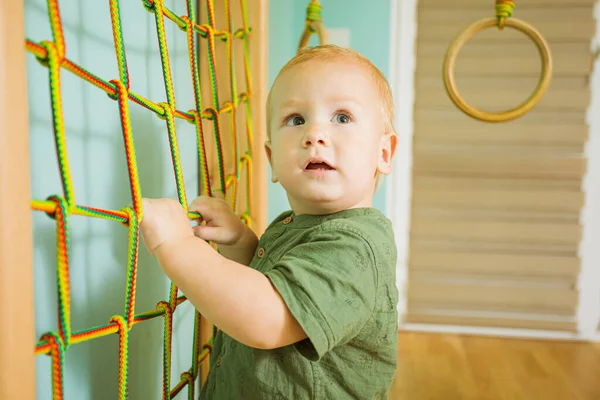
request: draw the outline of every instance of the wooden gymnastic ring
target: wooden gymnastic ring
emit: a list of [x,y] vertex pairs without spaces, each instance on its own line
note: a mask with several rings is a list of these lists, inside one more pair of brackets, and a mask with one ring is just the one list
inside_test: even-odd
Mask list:
[[532,39],[539,51],[542,61],[542,72],[536,89],[532,95],[517,107],[506,111],[494,113],[480,110],[468,104],[459,93],[455,82],[454,69],[457,56],[459,51],[474,34],[489,27],[497,26],[497,18],[491,17],[477,21],[468,27],[454,39],[446,53],[443,68],[443,77],[446,90],[453,103],[463,112],[476,119],[487,122],[505,122],[518,118],[531,110],[541,99],[547,90],[550,83],[552,72],[552,65],[551,52],[548,43],[535,28],[523,21],[513,18],[506,18],[504,25],[522,32]]
[[298,49],[297,54],[300,54],[308,45],[309,40],[312,34],[315,33],[318,35],[320,44],[322,45],[328,43],[328,34],[323,23],[319,21],[312,21],[309,23],[307,23],[301,37]]

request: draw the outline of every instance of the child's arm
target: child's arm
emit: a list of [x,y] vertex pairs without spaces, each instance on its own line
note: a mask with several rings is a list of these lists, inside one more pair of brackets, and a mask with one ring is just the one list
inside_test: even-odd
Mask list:
[[292,315],[282,298],[263,274],[242,264],[228,259],[219,254],[203,240],[195,236],[181,205],[173,200],[149,200],[143,199],[144,216],[141,225],[142,235],[147,248],[158,260],[165,273],[182,291],[199,312],[224,332],[239,342],[251,347],[265,349],[275,348],[291,344],[306,338],[306,334]]
[[214,198],[202,196],[195,199],[189,207],[190,211],[198,211],[206,225],[199,225],[194,227],[194,234],[202,239],[218,243],[221,254],[230,260],[238,262],[245,265],[249,265],[255,252],[258,241],[256,234],[235,215],[230,209],[228,204],[221,198]]

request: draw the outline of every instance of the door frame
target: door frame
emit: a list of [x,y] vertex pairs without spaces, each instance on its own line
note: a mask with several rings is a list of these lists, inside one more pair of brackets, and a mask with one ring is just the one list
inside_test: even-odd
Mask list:
[[390,0],[390,54],[389,81],[394,99],[395,127],[398,138],[397,150],[393,163],[393,172],[387,177],[386,200],[386,212],[392,222],[395,234],[398,257],[397,266],[397,284],[399,292],[399,323],[402,327],[403,316],[406,310],[406,293],[410,230],[411,222],[413,145],[414,99],[415,95],[414,84],[414,77],[416,65],[416,54],[417,16],[418,0],[409,0],[399,1]]

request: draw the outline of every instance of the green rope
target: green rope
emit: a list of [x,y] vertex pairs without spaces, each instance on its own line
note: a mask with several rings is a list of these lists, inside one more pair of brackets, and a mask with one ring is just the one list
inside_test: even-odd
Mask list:
[[504,23],[506,19],[512,16],[515,5],[514,0],[497,0],[495,5],[496,15],[498,22],[498,26],[501,30],[504,26]]
[[309,22],[317,21],[318,22],[322,22],[322,12],[321,14],[322,9],[320,4],[317,0],[313,0],[308,4],[307,9],[306,21]]
[[322,22],[323,20],[321,11],[322,9],[320,4],[318,0],[313,0],[307,5],[306,18],[306,29],[312,33],[316,33],[316,31],[313,27],[313,22]]

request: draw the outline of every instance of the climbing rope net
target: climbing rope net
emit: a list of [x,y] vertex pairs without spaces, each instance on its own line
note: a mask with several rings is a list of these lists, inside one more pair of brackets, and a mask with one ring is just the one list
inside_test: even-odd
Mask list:
[[[188,211],[174,118],[184,119],[195,126],[201,194],[212,195],[216,192],[224,193],[233,208],[247,224],[251,225],[252,116],[250,104],[252,93],[249,46],[250,30],[245,0],[240,1],[243,27],[234,28],[229,1],[225,0],[225,15],[227,19],[227,30],[216,30],[214,0],[206,0],[207,24],[198,24],[194,5],[197,0],[186,0],[187,14],[180,17],[163,5],[163,0],[141,0],[141,6],[154,15],[162,69],[166,101],[154,102],[130,90],[130,81],[120,13],[119,0],[109,0],[114,46],[120,78],[107,81],[66,58],[67,46],[63,32],[58,0],[47,0],[48,11],[53,41],[35,42],[26,38],[26,50],[35,56],[42,65],[48,68],[53,129],[63,194],[51,195],[44,200],[32,198],[31,205],[33,210],[45,212],[56,221],[57,303],[58,329],[41,335],[35,349],[35,354],[51,356],[53,399],[63,399],[64,357],[70,346],[113,334],[119,334],[119,357],[118,374],[119,399],[128,398],[128,351],[130,331],[136,324],[156,318],[164,318],[162,399],[174,399],[187,385],[189,400],[194,398],[194,383],[199,375],[200,365],[208,356],[211,349],[212,339],[200,344],[200,314],[195,312],[191,367],[181,375],[181,380],[171,387],[171,353],[173,316],[178,306],[187,300],[184,296],[178,296],[178,289],[171,281],[168,299],[159,302],[155,309],[138,314],[135,309],[137,269],[139,245],[139,224],[144,216],[141,201],[142,195],[139,180],[129,107],[129,100],[153,112],[161,119],[165,121],[178,198],[191,219],[199,215]],[[63,68],[102,90],[118,105],[130,184],[131,204],[119,210],[103,209],[77,204],[68,159],[61,93],[61,72]],[[77,331],[71,330],[70,301],[70,237],[69,220],[72,215],[108,219],[125,225],[129,232],[125,300],[123,314],[113,316],[106,324]],[[188,111],[177,110],[164,23],[169,21],[176,24],[186,35],[195,104],[195,108]],[[221,101],[217,85],[216,39],[226,42],[231,100]],[[212,105],[203,105],[198,57],[200,40],[206,40]],[[243,39],[243,59],[245,71],[245,92],[237,92],[233,39]],[[224,154],[223,121],[219,116],[227,114],[231,117],[228,128],[231,132],[232,154]],[[202,120],[212,121],[215,145],[208,150]],[[216,177],[212,178],[207,153],[210,149],[216,153]],[[236,126],[236,112],[245,112],[246,116],[245,129]],[[240,181],[245,181],[244,193],[238,195]],[[225,157],[229,158],[234,167],[226,168]]]

